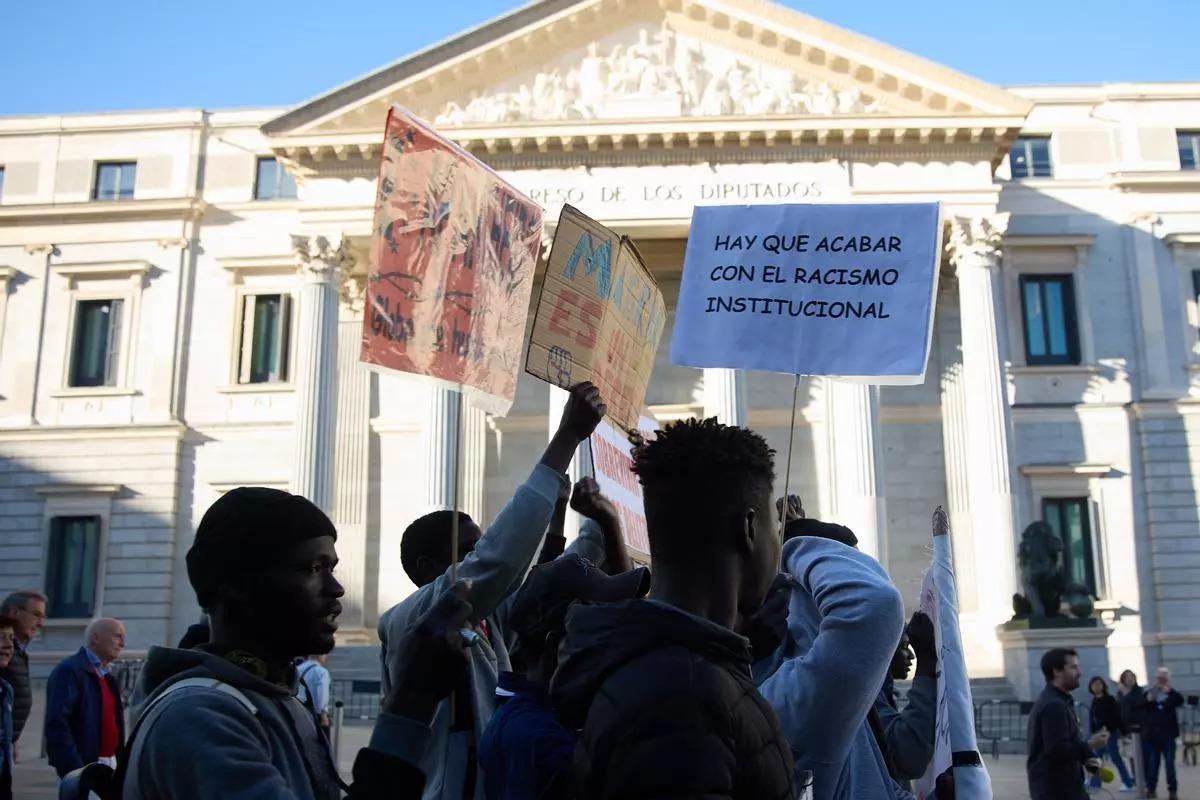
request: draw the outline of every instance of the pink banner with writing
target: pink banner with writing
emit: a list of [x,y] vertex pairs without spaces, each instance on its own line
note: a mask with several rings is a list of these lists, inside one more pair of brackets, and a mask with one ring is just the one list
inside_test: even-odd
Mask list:
[[397,105],[389,113],[382,152],[370,253],[361,360],[372,367],[430,377],[461,389],[475,405],[495,414],[506,414],[514,397],[532,286],[541,240],[543,210],[500,178],[492,169]]

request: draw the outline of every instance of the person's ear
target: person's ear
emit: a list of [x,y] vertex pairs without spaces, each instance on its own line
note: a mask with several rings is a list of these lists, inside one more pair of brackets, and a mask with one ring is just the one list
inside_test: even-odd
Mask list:
[[423,554],[417,556],[415,565],[417,576],[424,581],[434,569],[431,558]]
[[544,646],[542,652],[542,668],[547,678],[556,671],[558,663],[558,653],[563,637],[558,631],[551,631],[546,634],[544,641]]
[[762,534],[758,529],[755,509],[747,507],[740,517],[740,532],[738,537],[737,546],[742,553],[750,553],[754,551],[756,537]]

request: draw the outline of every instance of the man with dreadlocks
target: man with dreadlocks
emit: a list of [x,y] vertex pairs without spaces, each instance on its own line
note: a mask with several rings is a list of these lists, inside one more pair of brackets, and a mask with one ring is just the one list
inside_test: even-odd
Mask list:
[[642,484],[654,578],[649,598],[602,605],[574,605],[567,614],[566,637],[550,692],[562,724],[583,731],[575,754],[574,785],[580,800],[671,797],[781,799],[795,797],[792,759],[775,714],[754,689],[750,674],[751,652],[748,641],[733,631],[740,618],[757,611],[778,571],[781,543],[772,513],[773,453],[759,435],[709,419],[672,422],[652,441],[634,446],[634,469]]

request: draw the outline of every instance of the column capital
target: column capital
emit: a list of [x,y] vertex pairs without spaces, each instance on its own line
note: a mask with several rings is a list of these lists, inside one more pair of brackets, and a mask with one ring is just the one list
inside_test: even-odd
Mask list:
[[945,248],[948,260],[959,270],[967,266],[983,266],[991,269],[998,265],[1003,235],[1007,228],[1009,220],[1009,213],[999,213],[994,215],[975,217],[952,216],[949,221],[949,233]]
[[308,237],[297,235],[291,235],[292,248],[297,260],[297,267],[301,277],[310,282],[340,285],[353,265],[354,257],[348,237],[340,236],[333,242],[325,236]]
[[363,274],[345,274],[341,284],[341,300],[353,313],[357,314],[363,312],[365,308],[365,297],[367,276]]

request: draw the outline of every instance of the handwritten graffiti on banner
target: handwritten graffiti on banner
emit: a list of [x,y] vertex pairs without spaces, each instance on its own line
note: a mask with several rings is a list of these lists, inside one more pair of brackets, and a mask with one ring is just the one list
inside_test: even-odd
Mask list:
[[563,388],[588,379],[597,385],[607,405],[610,418],[627,430],[636,428],[666,316],[664,297],[631,241],[615,234],[569,205],[561,213],[534,318],[525,371]]
[[941,243],[939,204],[844,204],[695,207],[672,336],[671,363],[695,367],[721,367],[865,379],[873,383],[911,384],[923,382],[931,339]]
[[[594,475],[602,493],[612,501],[619,513],[627,548],[644,559],[649,559],[649,546],[646,520],[644,510],[642,487],[637,477],[632,471],[632,447],[626,435],[603,421],[590,436],[590,443]],[[658,424],[653,420],[642,416],[637,422],[637,428],[643,438],[649,440],[655,437]]]
[[373,366],[430,377],[458,385],[480,406],[500,415],[507,412],[515,392],[525,326],[540,243],[543,211],[482,163],[398,106],[389,112],[378,183],[364,318],[362,361]]

